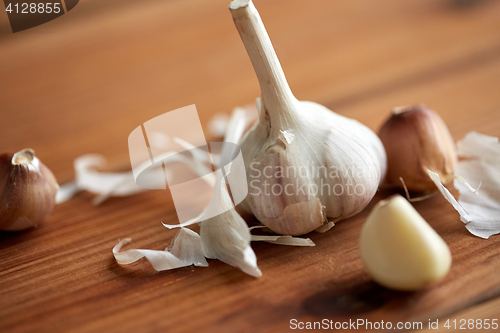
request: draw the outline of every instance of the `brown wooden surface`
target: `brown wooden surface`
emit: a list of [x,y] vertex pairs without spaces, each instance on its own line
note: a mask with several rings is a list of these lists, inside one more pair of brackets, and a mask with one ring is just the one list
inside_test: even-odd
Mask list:
[[[53,213],[39,228],[22,233],[0,233],[0,332],[131,332],[202,331],[232,332],[287,331],[292,318],[302,321],[365,319],[373,321],[421,321],[455,315],[464,318],[500,318],[500,236],[484,240],[469,234],[454,211],[441,196],[414,205],[449,245],[454,259],[450,273],[438,286],[413,293],[391,292],[372,283],[364,271],[358,252],[359,231],[373,203],[359,215],[341,223],[325,234],[310,234],[317,247],[298,248],[265,244],[253,244],[263,276],[258,280],[214,259],[208,268],[190,267],[157,274],[145,261],[122,267],[116,263],[110,251],[120,238],[131,237],[133,248],[163,249],[175,233],[162,227],[159,221],[177,221],[172,200],[159,190],[125,198],[114,198],[97,207],[91,205],[92,194],[82,194],[55,208]],[[73,179],[72,161],[84,153],[101,153],[109,158],[111,169],[129,168],[127,136],[136,126],[164,112],[195,103],[208,136],[207,123],[213,114],[251,103],[259,94],[258,83],[229,13],[226,0],[82,0],[70,13],[44,25],[12,35],[5,14],[0,13],[0,152],[34,148],[42,161],[52,169],[61,184]],[[299,99],[313,100],[377,129],[393,106],[424,102],[439,112],[456,140],[472,130],[500,137],[500,1],[486,0],[337,1],[255,0],[294,92]],[[379,192],[376,199],[389,195]]]

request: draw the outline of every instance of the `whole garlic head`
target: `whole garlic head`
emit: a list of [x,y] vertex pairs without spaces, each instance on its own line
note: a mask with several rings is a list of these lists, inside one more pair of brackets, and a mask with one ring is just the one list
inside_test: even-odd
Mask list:
[[257,102],[260,120],[243,139],[240,144],[246,165],[249,191],[245,206],[267,227],[277,233],[285,235],[301,235],[322,227],[327,220],[334,222],[357,214],[368,204],[377,190],[386,168],[386,158],[383,146],[379,139],[370,129],[358,122],[339,115],[321,105],[311,102],[297,100],[291,92],[269,38],[257,11],[250,0],[236,0],[229,5],[233,18],[252,62],[260,84],[262,96]]
[[33,149],[24,149],[14,154],[6,154],[0,155],[0,173],[2,176],[0,179],[0,230],[15,231],[23,230],[35,226],[45,218],[53,209],[58,186],[56,179],[49,169],[35,157]]

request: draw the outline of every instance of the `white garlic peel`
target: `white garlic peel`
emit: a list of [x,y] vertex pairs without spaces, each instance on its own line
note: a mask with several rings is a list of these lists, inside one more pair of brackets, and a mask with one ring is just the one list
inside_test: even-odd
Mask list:
[[369,129],[357,121],[343,117],[316,103],[297,100],[291,91],[260,17],[252,2],[248,0],[236,0],[229,5],[237,28],[251,60],[261,87],[261,98],[257,102],[259,121],[243,139],[240,144],[247,171],[247,180],[249,184],[249,194],[243,207],[253,213],[257,219],[273,231],[282,235],[302,235],[321,227],[329,219],[333,222],[355,215],[367,205],[375,193],[385,173],[386,167],[385,151],[378,137]]
[[117,244],[113,249],[113,254],[118,263],[123,265],[130,264],[144,257],[149,261],[155,270],[160,271],[178,268],[192,265],[206,267],[208,265],[202,252],[200,236],[192,230],[181,228],[172,242],[172,245],[164,251],[151,250],[133,249],[122,252],[120,252],[122,247],[130,243],[130,238],[124,239]]
[[[228,264],[239,268],[247,274],[257,277],[263,275],[257,265],[257,259],[250,245],[251,239],[250,231],[246,223],[236,211],[226,188],[226,183],[221,172],[217,172],[215,181],[209,178],[203,177],[209,185],[215,186],[210,202],[200,215],[184,223],[173,225],[163,224],[169,229],[181,227],[199,223],[200,227],[200,239],[201,253],[206,257],[212,259],[218,259]],[[235,109],[232,114],[226,133],[224,141],[234,143],[240,139],[246,126],[245,110]],[[170,254],[151,252],[143,252],[148,250],[140,250],[139,254],[149,254],[148,258],[155,269],[163,265],[169,269],[183,266],[171,264]],[[221,153],[223,159],[228,151],[224,147]],[[180,142],[187,149],[191,148],[188,143]],[[228,175],[232,172],[230,165],[226,168]],[[223,214],[214,214],[213,211],[220,211],[225,210]],[[199,159],[203,157],[193,155],[193,159]],[[201,175],[206,172],[199,170]],[[154,264],[150,259],[154,259]]]
[[55,205],[63,203],[67,201],[73,197],[78,193],[81,191],[76,182],[77,181],[72,181],[59,186],[57,192],[55,201]]
[[[251,241],[262,241],[270,243],[279,245],[300,246],[315,246],[315,243],[309,238],[303,238],[290,236],[270,235],[251,235]],[[249,228],[250,232],[255,229],[259,229],[266,228],[265,226],[262,225],[258,226],[254,226]]]
[[[217,113],[213,116],[212,116],[208,123],[208,131],[212,137],[217,138],[224,137],[228,129],[229,120],[229,116],[224,113]],[[246,124],[252,125],[256,122],[258,118],[258,114],[257,109],[255,104],[251,104],[240,107],[236,107],[235,110],[240,110],[245,112]]]
[[438,282],[448,273],[452,260],[450,250],[444,241],[421,216],[408,201],[399,195],[378,202],[369,215],[362,229],[360,240],[360,253],[365,266],[370,276],[378,283],[388,288],[406,291],[415,290],[429,286]]
[[[250,231],[246,223],[236,211],[226,188],[225,180],[221,173],[217,173],[217,177],[213,194],[209,204],[200,215],[197,220],[193,220],[192,223],[202,221],[200,224],[200,233],[203,252],[207,258],[218,259],[228,264],[239,268],[247,274],[257,277],[263,275],[257,265],[257,259],[250,245],[251,237]],[[233,112],[229,122],[224,140],[226,142],[237,143],[242,136],[246,125],[245,111],[237,108]],[[214,209],[220,210],[220,208],[227,211],[216,216],[210,212]],[[223,160],[228,152],[225,148],[229,146],[224,146],[221,156]],[[208,219],[204,216],[215,216]],[[228,174],[232,171],[228,167]]]
[[[60,204],[68,200],[79,192],[85,190],[97,194],[93,200],[93,204],[99,205],[112,196],[127,196],[136,194],[148,190],[137,185],[132,171],[120,172],[104,172],[96,170],[106,166],[107,162],[105,156],[94,154],[89,154],[78,157],[74,162],[76,180],[63,185],[59,190],[56,199],[56,203]],[[185,156],[176,152],[167,152],[161,155],[157,156],[157,160],[162,160],[167,168],[171,163],[181,163],[188,167],[193,173],[207,175],[210,171],[209,167],[205,164],[210,164],[210,160],[199,151],[199,150],[188,148],[191,157]],[[148,172],[141,180],[142,182],[150,185],[160,182],[164,183],[164,179],[157,179],[155,172]],[[150,161],[145,161],[136,168],[142,170],[150,166]],[[174,137],[173,141],[177,142],[182,145],[187,143],[178,138]],[[155,168],[161,168],[161,164],[152,167]],[[168,167],[165,172],[169,172]]]
[[243,272],[256,277],[263,275],[257,265],[257,259],[250,245],[251,237],[249,229],[246,223],[243,219],[235,210],[225,186],[225,182],[220,182],[220,199],[217,205],[227,209],[227,211],[217,216],[211,218],[200,223],[200,231],[203,253],[207,258],[218,259],[232,266],[239,267]]
[[302,238],[290,236],[277,236],[257,235],[252,235],[251,241],[264,241],[273,244],[281,245],[298,246],[315,246],[315,243],[309,238]]
[[[485,135],[474,132],[470,132],[461,140],[457,142],[457,152],[460,159],[456,168],[456,173],[461,176],[454,180],[454,187],[458,190],[460,195],[458,201],[453,196],[441,182],[439,175],[429,170],[429,175],[441,193],[450,203],[460,215],[460,219],[466,224],[466,228],[474,235],[486,239],[493,235],[500,233],[500,144],[498,138]],[[461,177],[475,186],[482,184],[480,191],[474,191],[460,179]]]
[[[169,228],[177,227],[181,228],[169,251],[140,250],[134,249],[119,253],[121,247],[129,243],[131,239],[125,239],[115,246],[113,253],[117,261],[121,264],[129,264],[144,257],[150,262],[155,270],[159,271],[178,268],[194,264],[198,266],[206,266],[204,257],[211,259],[218,259],[232,266],[238,267],[247,274],[258,277],[263,275],[257,265],[257,259],[250,245],[251,237],[247,224],[235,210],[228,193],[222,180],[217,180],[219,190],[215,190],[211,203],[197,219],[203,220],[200,224],[200,234],[182,227],[186,224],[178,225],[164,225]],[[204,220],[203,215],[215,204],[220,205],[228,210],[223,214]],[[179,248],[178,241],[190,236],[188,240],[183,242],[181,250],[173,251]],[[197,223],[194,219],[191,224]],[[199,257],[203,257],[203,262]]]

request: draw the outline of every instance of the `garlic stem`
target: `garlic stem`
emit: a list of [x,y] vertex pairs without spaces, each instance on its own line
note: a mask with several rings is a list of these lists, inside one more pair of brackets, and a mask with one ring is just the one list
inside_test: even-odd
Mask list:
[[29,149],[24,149],[14,154],[12,158],[12,164],[15,165],[26,165],[31,163],[34,159],[34,152],[33,150],[28,148]]
[[262,98],[266,109],[285,113],[289,110],[293,109],[293,105],[297,102],[287,82],[283,71],[269,37],[259,14],[253,4],[251,0],[234,0],[229,6],[234,22],[244,44],[258,78],[262,94]]

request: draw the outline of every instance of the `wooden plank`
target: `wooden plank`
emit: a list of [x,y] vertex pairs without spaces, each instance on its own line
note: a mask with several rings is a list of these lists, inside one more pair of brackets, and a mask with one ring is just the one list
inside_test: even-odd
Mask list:
[[[265,244],[253,244],[264,277],[256,279],[213,259],[208,268],[186,268],[157,274],[145,261],[122,267],[115,263],[110,251],[120,238],[133,237],[132,248],[164,249],[175,233],[162,227],[159,221],[177,221],[171,198],[159,190],[125,198],[112,198],[100,207],[91,206],[91,194],[83,194],[59,206],[40,228],[17,234],[0,233],[0,330],[11,332],[46,331],[54,332],[79,331],[287,331],[293,318],[303,321],[362,319],[392,321],[421,321],[448,316],[459,311],[481,318],[473,306],[489,300],[495,304],[500,293],[499,237],[483,240],[469,234],[451,207],[440,196],[414,205],[449,244],[454,258],[451,272],[440,285],[415,293],[398,293],[376,286],[366,275],[357,251],[360,228],[373,203],[360,215],[338,224],[329,234],[310,234],[317,246],[313,248],[295,248]],[[0,151],[12,151],[31,146],[63,183],[73,177],[72,160],[83,153],[101,153],[110,158],[111,169],[128,168],[127,136],[133,128],[154,116],[196,102],[204,128],[212,115],[250,102],[259,95],[257,82],[227,9],[227,1],[103,1],[83,0],[68,14],[35,30],[11,34],[5,33],[5,17],[0,18]],[[257,3],[296,96],[316,101],[377,129],[393,106],[423,102],[436,109],[447,123],[455,140],[472,130],[500,137],[500,81],[499,2],[485,1],[469,8],[459,8],[451,2],[419,1],[348,2],[281,0]],[[491,310],[484,315],[498,317],[498,307],[485,305]],[[377,200],[389,193],[378,193]]]

